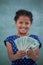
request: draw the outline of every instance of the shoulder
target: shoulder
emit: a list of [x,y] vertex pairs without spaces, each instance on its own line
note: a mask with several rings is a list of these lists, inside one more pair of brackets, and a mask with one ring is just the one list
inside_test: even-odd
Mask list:
[[30,37],[31,37],[37,40],[39,39],[38,35],[31,34]]
[[16,35],[10,35],[12,36],[8,36],[4,41],[5,46],[6,44],[6,42],[10,42],[12,44],[15,42],[13,40],[17,39],[19,37]]
[[7,39],[11,40],[15,39],[14,40],[19,37],[16,35],[12,35],[10,37],[9,35],[6,39],[7,41]]

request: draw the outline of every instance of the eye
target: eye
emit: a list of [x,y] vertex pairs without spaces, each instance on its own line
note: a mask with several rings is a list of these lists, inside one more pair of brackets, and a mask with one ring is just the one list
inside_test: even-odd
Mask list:
[[30,22],[26,22],[24,23],[28,25],[29,23]]
[[21,22],[20,20],[19,24],[23,24],[22,20]]

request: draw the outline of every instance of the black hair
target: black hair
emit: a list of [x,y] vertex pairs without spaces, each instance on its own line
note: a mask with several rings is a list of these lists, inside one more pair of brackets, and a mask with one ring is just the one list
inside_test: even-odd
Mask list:
[[31,12],[26,10],[20,9],[22,10],[19,10],[17,11],[15,16],[14,19],[16,22],[19,17],[24,15],[25,16],[29,17],[32,24],[33,18],[33,16]]

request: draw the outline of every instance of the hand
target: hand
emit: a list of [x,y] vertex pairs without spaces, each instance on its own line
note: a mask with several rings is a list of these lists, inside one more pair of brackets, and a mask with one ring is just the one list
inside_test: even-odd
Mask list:
[[26,52],[22,50],[18,51],[16,55],[17,55],[18,59],[19,59],[25,56],[26,54]]
[[32,50],[28,50],[27,53],[28,57],[29,56],[33,55],[33,51]]
[[28,49],[27,54],[33,61],[37,61],[38,59],[39,52],[39,48],[37,48],[37,49],[33,51],[34,50],[29,50]]

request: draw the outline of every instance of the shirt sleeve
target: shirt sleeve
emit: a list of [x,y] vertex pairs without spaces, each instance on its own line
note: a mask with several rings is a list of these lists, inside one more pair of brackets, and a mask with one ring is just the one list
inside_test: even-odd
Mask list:
[[38,36],[37,36],[36,40],[38,41],[40,45],[39,44],[39,48],[41,48],[41,42]]
[[12,37],[7,37],[4,41],[5,46],[6,46],[6,42],[8,42],[12,45],[13,53],[15,54],[18,50],[17,46],[16,46],[15,42],[14,42]]
[[40,40],[38,36],[36,35],[31,35],[30,37],[34,38],[35,39],[39,42],[39,47],[40,49],[42,45]]
[[13,43],[14,43],[12,39],[9,37],[7,37],[4,41],[5,46],[6,46],[6,42],[8,42],[12,44]]

